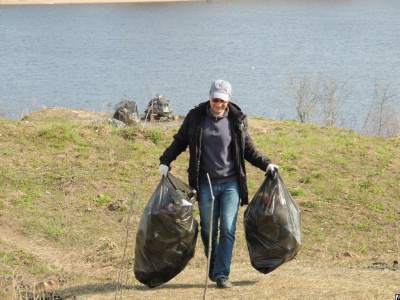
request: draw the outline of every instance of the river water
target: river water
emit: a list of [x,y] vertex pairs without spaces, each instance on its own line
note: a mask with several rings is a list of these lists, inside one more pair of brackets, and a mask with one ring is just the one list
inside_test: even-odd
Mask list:
[[81,108],[99,111],[114,111],[113,106],[122,100],[135,100],[141,112],[145,110],[148,102],[155,94],[162,93],[170,100],[175,114],[184,114],[198,103],[207,100],[209,87],[213,79],[225,79],[231,82],[233,89],[232,101],[236,103],[250,116],[260,116],[277,119],[298,119],[292,99],[286,95],[289,85],[288,72],[317,81],[323,75],[338,83],[348,82],[350,93],[341,109],[342,126],[353,129],[359,129],[371,107],[374,83],[383,82],[396,91],[400,85],[400,0],[325,0],[321,1],[285,0],[236,1],[157,3],[0,6],[0,114],[10,118],[19,118],[24,114],[43,106]]

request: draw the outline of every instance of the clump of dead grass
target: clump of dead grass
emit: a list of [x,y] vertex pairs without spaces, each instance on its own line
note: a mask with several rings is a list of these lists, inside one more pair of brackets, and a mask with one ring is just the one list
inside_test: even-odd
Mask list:
[[[142,293],[132,275],[134,236],[141,212],[160,179],[157,170],[159,157],[176,132],[178,126],[155,126],[119,128],[108,126],[106,114],[57,108],[41,110],[25,117],[22,121],[0,119],[0,159],[2,163],[0,174],[0,266],[0,296],[9,295],[16,270],[26,278],[35,278],[29,284],[30,289],[39,283],[63,274],[59,287],[67,297],[83,293],[81,286],[93,294],[100,294],[100,300],[120,287],[126,291],[133,289],[144,297],[155,297],[153,292]],[[358,269],[380,260],[390,263],[399,258],[399,227],[400,211],[395,201],[400,195],[400,160],[400,143],[398,138],[387,139],[367,136],[343,129],[286,121],[250,119],[249,128],[258,149],[280,166],[281,175],[302,211],[303,246],[296,259],[303,268],[323,269],[337,267]],[[235,267],[242,266],[250,269],[242,221],[243,208],[240,208],[238,230],[233,263]],[[265,177],[263,173],[248,165],[249,196],[254,194]],[[172,173],[185,181],[188,155],[185,151],[173,164]],[[198,242],[198,249],[188,268],[201,269],[204,264],[202,245]],[[179,284],[190,285],[189,278],[178,277]],[[200,285],[191,287],[190,291],[199,291]],[[263,282],[256,274],[248,277]],[[197,280],[204,281],[198,270]],[[171,295],[165,289],[165,300]],[[232,293],[225,296],[232,299]]]

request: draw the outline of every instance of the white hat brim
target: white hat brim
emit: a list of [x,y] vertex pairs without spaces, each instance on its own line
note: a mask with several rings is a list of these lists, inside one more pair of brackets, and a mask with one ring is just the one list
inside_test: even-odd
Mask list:
[[214,99],[216,98],[221,99],[225,101],[229,101],[230,97],[230,95],[228,94],[216,92],[212,92],[211,94],[211,98]]

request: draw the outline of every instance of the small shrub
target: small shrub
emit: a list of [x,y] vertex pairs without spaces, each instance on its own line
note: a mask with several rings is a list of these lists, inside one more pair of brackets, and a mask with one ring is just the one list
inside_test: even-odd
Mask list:
[[293,197],[300,196],[305,196],[307,195],[305,191],[304,190],[300,188],[296,188],[296,189],[290,191],[290,193]]
[[145,134],[145,137],[149,139],[155,144],[157,145],[163,138],[163,134],[161,132],[155,131],[150,131]]
[[95,203],[97,203],[99,205],[104,205],[110,202],[109,201],[109,200],[107,196],[103,195],[98,195],[97,197],[93,199]]

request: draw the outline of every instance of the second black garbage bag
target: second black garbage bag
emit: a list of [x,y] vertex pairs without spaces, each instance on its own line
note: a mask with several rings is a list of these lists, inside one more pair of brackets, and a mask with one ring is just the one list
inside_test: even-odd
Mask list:
[[293,259],[299,251],[301,244],[301,216],[300,211],[290,194],[278,172],[274,176],[268,172],[262,184],[244,213],[244,221],[246,240],[250,256],[252,266],[257,270],[265,274],[269,273],[284,263]]
[[194,189],[174,176],[169,172],[167,177],[163,177],[154,192],[143,211],[136,237],[134,269],[134,273],[137,280],[151,288],[161,285],[169,281],[183,270],[194,255],[198,231],[198,223],[193,215],[194,206],[196,199],[196,193]]

